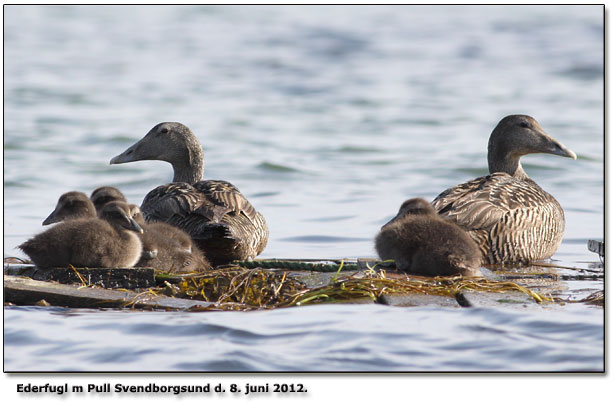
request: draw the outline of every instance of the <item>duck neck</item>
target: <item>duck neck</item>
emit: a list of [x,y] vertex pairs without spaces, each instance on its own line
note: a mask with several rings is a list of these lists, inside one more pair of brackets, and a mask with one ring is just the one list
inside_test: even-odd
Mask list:
[[173,182],[184,182],[190,184],[194,184],[202,179],[204,171],[204,158],[202,149],[199,144],[198,147],[189,148],[185,157],[176,160],[171,163],[174,170]]
[[526,180],[529,179],[528,175],[524,171],[520,162],[520,155],[512,155],[508,153],[500,152],[495,148],[488,151],[488,159],[489,173],[504,172],[515,178],[522,180]]

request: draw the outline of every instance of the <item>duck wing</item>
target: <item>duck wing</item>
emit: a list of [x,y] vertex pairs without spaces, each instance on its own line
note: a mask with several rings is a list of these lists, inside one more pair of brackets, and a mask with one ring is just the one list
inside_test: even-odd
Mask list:
[[[519,180],[505,173],[494,173],[456,186],[445,191],[435,198],[432,204],[440,216],[453,221],[467,230],[482,229],[488,229],[510,217],[514,218],[517,226],[522,226],[523,220],[516,220],[516,217],[527,218],[531,211],[540,210],[551,204],[559,206],[555,199],[543,190],[534,182],[530,180]],[[526,224],[530,225],[532,221],[527,221]]]
[[522,208],[522,205],[515,200],[513,191],[516,187],[514,178],[504,173],[496,173],[486,176],[480,177],[445,190],[433,200],[432,204],[439,215],[454,222],[467,230],[486,229],[491,227],[501,220],[511,209]]
[[257,212],[236,187],[225,181],[216,181],[211,180],[198,182],[193,185],[178,182],[160,186],[149,192],[140,207],[147,222],[162,221],[178,227],[188,233],[215,266],[237,259],[255,258],[265,247],[268,239],[268,228],[263,216]]
[[506,173],[494,173],[456,186],[443,192],[431,203],[440,216],[455,223],[466,230],[478,245],[487,261],[491,263],[521,261],[528,259],[540,259],[554,252],[560,241],[564,227],[564,218],[562,209],[556,200],[530,179],[517,179]]
[[218,180],[207,180],[194,183],[194,188],[201,192],[214,206],[218,210],[215,212],[223,212],[219,218],[221,221],[221,216],[231,212],[236,216],[242,213],[255,225],[256,215],[257,211],[235,186],[226,181]]
[[204,217],[206,222],[219,222],[227,211],[224,207],[211,203],[203,193],[199,191],[191,185],[186,183],[177,182],[156,187],[146,195],[141,206],[141,210],[147,222],[153,222],[160,221],[169,223],[181,227],[178,223],[183,223],[189,216],[194,214],[199,216],[201,222]]

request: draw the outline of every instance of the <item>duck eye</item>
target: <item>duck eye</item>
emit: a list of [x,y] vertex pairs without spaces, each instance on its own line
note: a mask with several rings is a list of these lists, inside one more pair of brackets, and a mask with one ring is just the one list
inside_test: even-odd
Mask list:
[[168,133],[168,128],[161,128],[160,132],[164,134]]
[[526,122],[522,122],[518,125],[520,125],[520,127],[525,128],[529,128],[530,125]]

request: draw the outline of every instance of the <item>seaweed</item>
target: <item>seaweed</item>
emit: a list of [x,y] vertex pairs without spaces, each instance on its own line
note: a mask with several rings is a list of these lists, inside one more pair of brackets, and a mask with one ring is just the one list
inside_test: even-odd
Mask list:
[[183,276],[174,289],[167,281],[165,292],[173,296],[197,299],[216,303],[202,310],[243,310],[268,309],[326,303],[341,303],[354,301],[358,299],[366,299],[377,302],[383,294],[417,294],[447,296],[454,298],[463,290],[470,290],[495,293],[503,293],[513,291],[519,291],[528,295],[538,303],[553,301],[552,297],[545,297],[513,282],[491,280],[483,278],[464,278],[460,276],[448,277],[407,277],[403,279],[389,278],[385,271],[368,270],[340,276],[343,262],[332,280],[326,285],[315,288],[307,288],[304,283],[292,276],[288,276],[288,272],[266,270],[259,268],[250,269],[241,267],[219,269],[210,273],[192,276]]

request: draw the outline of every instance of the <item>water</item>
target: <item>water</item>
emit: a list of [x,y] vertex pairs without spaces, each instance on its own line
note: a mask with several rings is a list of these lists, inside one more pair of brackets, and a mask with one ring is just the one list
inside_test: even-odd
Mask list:
[[[598,257],[586,249],[586,240],[604,237],[603,174],[603,9],[598,6],[394,7],[134,6],[6,6],[5,10],[4,199],[4,256],[24,256],[14,247],[41,230],[41,221],[52,211],[60,194],[70,190],[89,192],[101,185],[115,185],[138,204],[149,189],[172,179],[170,165],[160,162],[141,162],[109,167],[108,162],[161,121],[179,121],[189,126],[204,144],[207,178],[228,180],[237,186],[266,217],[272,235],[262,257],[293,258],[334,258],[374,256],[373,237],[407,197],[433,198],[444,189],[487,172],[486,151],[488,136],[500,118],[513,112],[535,116],[547,131],[579,155],[576,161],[549,155],[524,156],[525,171],[564,206],[567,221],[565,239],[553,258],[560,265],[591,268]],[[586,306],[560,311],[466,310],[348,306],[323,306],[261,313],[141,313],[33,308],[5,308],[6,370],[140,370],[599,370],[603,364],[603,310]],[[603,282],[570,282],[569,288],[586,294],[603,287]],[[193,358],[193,348],[201,347],[204,340],[215,340],[216,349]],[[180,339],[183,350],[159,347],[168,340]]]
[[[56,371],[87,371],[95,368],[100,371],[263,371],[351,371],[368,369],[374,371],[555,371],[559,370],[590,371],[602,369],[603,353],[603,325],[598,316],[588,316],[584,310],[572,310],[564,313],[522,312],[481,308],[463,310],[439,308],[398,308],[379,305],[321,305],[308,307],[241,313],[220,312],[197,315],[186,313],[157,313],[28,308],[5,310],[5,346],[7,353],[16,350],[21,354],[9,354],[5,359],[5,370]],[[39,325],[34,335],[12,325],[25,317]],[[62,332],[68,321],[71,325],[71,335],[67,337]],[[570,341],[583,341],[571,350]],[[70,358],[58,364],[57,357]]]

